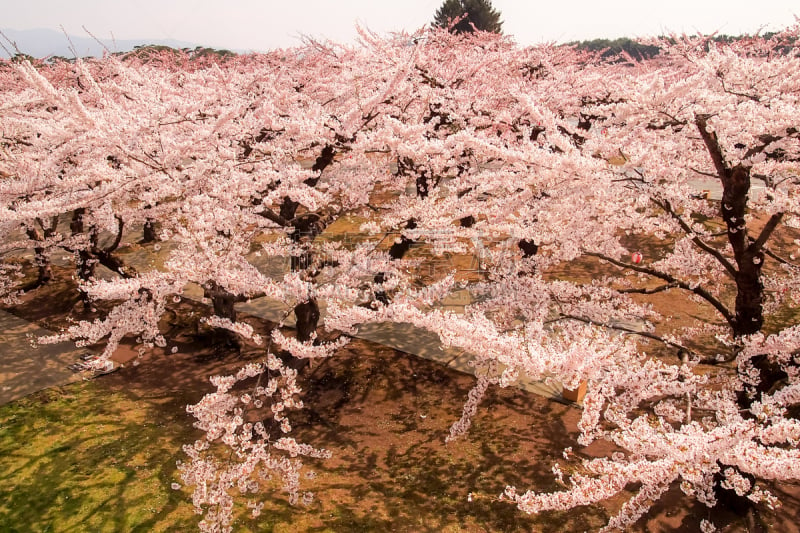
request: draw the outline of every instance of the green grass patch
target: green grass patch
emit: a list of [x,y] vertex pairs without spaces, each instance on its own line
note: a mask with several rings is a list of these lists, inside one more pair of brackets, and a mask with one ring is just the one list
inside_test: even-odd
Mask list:
[[170,489],[172,481],[179,481],[175,465],[181,454],[179,445],[190,438],[191,427],[185,419],[178,420],[174,410],[158,410],[158,399],[136,400],[122,393],[105,391],[96,382],[83,382],[69,386],[45,391],[0,408],[0,531],[18,532],[41,531],[174,531],[195,529],[197,520],[185,493]]

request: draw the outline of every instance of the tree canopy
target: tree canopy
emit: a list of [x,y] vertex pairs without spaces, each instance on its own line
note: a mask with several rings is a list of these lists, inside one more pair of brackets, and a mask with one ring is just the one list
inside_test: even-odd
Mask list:
[[[271,474],[280,479],[292,502],[303,501],[299,456],[325,458],[330,453],[291,438],[293,412],[302,408],[303,361],[335,356],[362,324],[405,323],[437,335],[442,344],[468,353],[478,380],[449,439],[465,433],[488,387],[552,379],[571,389],[588,383],[577,443],[610,442],[602,457],[567,448],[564,466],[553,469],[564,490],[508,487],[503,496],[527,514],[629,498],[609,521],[609,529],[631,526],[672,486],[711,508],[732,499],[751,507],[777,504],[770,484],[800,479],[800,180],[800,58],[793,48],[800,25],[770,37],[718,43],[701,36],[657,40],[658,57],[624,63],[571,47],[520,47],[488,31],[465,38],[439,29],[411,36],[380,37],[362,30],[359,46],[318,43],[265,55],[218,57],[155,50],[153,56],[35,65],[27,61],[0,63],[1,127],[0,230],[8,236],[0,251],[33,250],[39,284],[48,282],[50,257],[66,251],[85,301],[107,303],[92,320],[79,320],[49,341],[72,339],[84,345],[105,343],[101,364],[126,336],[145,346],[170,349],[171,340],[160,319],[170,304],[193,290],[210,302],[203,322],[264,348],[262,359],[211,381],[217,389],[189,409],[206,436],[184,449],[191,460],[179,468],[209,531],[230,530],[234,498],[254,498]],[[296,336],[276,326],[264,340],[236,315],[235,303],[266,297],[296,319]],[[124,228],[156,222],[163,256],[134,270],[118,257]],[[441,270],[422,276],[411,246],[438,254],[479,253],[481,273]],[[0,296],[14,300],[20,264],[0,262]],[[359,240],[343,240],[325,231],[344,217],[359,224]],[[458,313],[441,304],[457,290],[467,290],[471,303]],[[290,264],[277,273],[264,268],[263,258]]]
[[441,7],[436,11],[433,26],[449,29],[453,33],[468,33],[476,30],[497,33],[501,33],[502,22],[498,11],[493,8],[490,0],[445,0]]

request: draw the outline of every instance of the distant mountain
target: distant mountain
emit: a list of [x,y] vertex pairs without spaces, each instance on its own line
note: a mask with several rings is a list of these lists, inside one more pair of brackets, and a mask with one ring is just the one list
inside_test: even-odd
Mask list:
[[[103,46],[90,37],[68,36],[59,31],[50,29],[38,29],[24,30],[2,29],[2,33],[9,39],[14,42],[19,50],[24,53],[37,58],[43,58],[51,56],[59,56],[69,58],[79,57],[93,56],[98,57],[102,56],[104,50]],[[133,50],[135,46],[148,45],[160,45],[175,48],[196,48],[197,44],[168,39],[162,40],[137,39],[131,40],[113,40],[109,38],[99,38],[110,52],[124,52]],[[10,44],[7,39],[0,36],[0,44],[14,55],[14,45]],[[8,52],[0,47],[0,57],[9,58]],[[74,46],[75,52],[70,49]]]

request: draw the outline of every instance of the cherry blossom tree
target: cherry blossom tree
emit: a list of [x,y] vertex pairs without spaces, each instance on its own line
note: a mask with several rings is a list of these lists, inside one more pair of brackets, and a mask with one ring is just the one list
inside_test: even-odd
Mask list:
[[[625,66],[582,63],[575,70],[550,68],[547,60],[525,64],[539,79],[528,87],[536,101],[514,98],[514,124],[527,124],[526,139],[539,142],[535,153],[530,144],[491,145],[506,179],[481,170],[481,152],[467,166],[481,181],[481,202],[469,206],[472,225],[485,231],[524,232],[518,248],[497,249],[489,283],[475,288],[489,297],[466,310],[467,319],[418,308],[419,300],[389,303],[374,310],[338,310],[328,323],[344,330],[364,321],[403,321],[437,332],[444,343],[476,352],[480,378],[452,435],[463,431],[489,383],[508,384],[522,374],[535,380],[553,374],[570,387],[587,378],[591,388],[584,405],[581,445],[605,437],[626,451],[611,458],[583,463],[592,475],[573,475],[569,492],[551,495],[507,493],[525,512],[566,508],[610,497],[634,482],[643,486],[608,525],[617,528],[636,521],[673,482],[711,507],[720,499],[751,513],[753,501],[772,505],[775,499],[756,480],[790,479],[795,477],[797,425],[794,415],[797,347],[793,322],[772,325],[779,333],[764,332],[764,314],[796,301],[797,265],[797,78],[782,73],[796,72],[795,28],[766,40],[756,38],[719,46],[704,38],[682,38],[660,43],[664,51],[658,60]],[[641,332],[623,324],[632,320],[657,321],[659,315],[631,298],[665,292],[709,306],[721,318],[720,323],[657,335],[647,322]],[[680,366],[636,355],[632,346],[575,323],[590,324],[666,343],[683,354]],[[605,278],[586,284],[548,281],[542,270],[583,256],[597,258],[607,265]],[[641,264],[636,235],[659,239],[661,256]],[[734,370],[720,370],[713,380],[693,372],[699,360],[734,362]],[[719,201],[706,197],[701,180],[714,180],[722,192]],[[522,251],[524,270],[503,268],[504,260]],[[728,349],[708,342],[709,333],[721,334]],[[497,115],[477,113],[495,127],[503,123]],[[451,88],[426,72],[426,84]],[[416,196],[429,204],[432,189],[425,187]],[[425,217],[420,206],[413,217],[414,231]],[[765,404],[778,416],[765,418],[761,410]],[[454,141],[463,130],[460,124],[446,140]],[[753,180],[763,184],[761,191],[750,191]],[[767,426],[781,426],[779,439]],[[449,110],[438,121],[459,116]]]
[[[599,258],[611,273],[572,294],[591,303],[569,308],[559,303],[557,321],[580,321],[632,333],[618,322],[618,298],[636,294],[644,296],[669,291],[674,299],[683,294],[715,311],[720,321],[659,336],[649,329],[635,334],[662,341],[688,355],[679,367],[649,360],[636,364],[621,362],[591,375],[581,426],[581,445],[602,437],[610,440],[626,452],[615,457],[583,462],[590,475],[572,475],[566,492],[549,495],[506,492],[524,510],[562,509],[614,495],[633,481],[642,485],[608,527],[631,525],[673,482],[711,507],[720,499],[753,514],[752,502],[775,503],[773,496],[755,480],[778,480],[796,477],[797,402],[792,399],[797,373],[796,319],[765,325],[765,314],[796,303],[798,186],[798,88],[795,27],[768,39],[752,38],[721,45],[704,38],[681,37],[659,42],[663,54],[659,58],[618,68],[588,69],[574,96],[582,103],[571,134],[573,147],[607,163],[606,176],[591,176],[604,190],[583,193],[587,205],[577,210],[574,198],[556,197],[537,205],[529,217],[540,233],[534,240],[544,248],[560,247],[562,252]],[[734,363],[711,379],[692,372],[699,358],[712,363],[715,358]],[[636,235],[659,238],[658,256],[641,261]],[[700,191],[705,183],[719,188],[721,199],[709,198]],[[722,336],[726,349],[709,341],[709,332]],[[561,211],[561,227],[545,218]]]
[[[635,494],[609,523],[609,529],[633,524],[673,484],[711,507],[718,501],[775,504],[764,482],[797,479],[799,326],[787,311],[800,295],[797,254],[799,137],[797,26],[773,36],[719,44],[700,36],[660,41],[661,54],[650,60],[606,63],[598,55],[548,44],[523,50],[506,37],[491,34],[455,35],[441,29],[382,37],[364,30],[356,47],[309,41],[297,49],[224,59],[164,53],[51,65],[3,64],[1,223],[5,233],[21,236],[3,248],[34,248],[39,285],[48,281],[48,256],[58,249],[71,251],[87,302],[108,300],[111,309],[94,321],[81,321],[48,340],[74,339],[87,345],[105,341],[102,365],[126,335],[138,337],[145,346],[170,344],[158,324],[169,303],[197,285],[212,304],[207,324],[230,331],[238,341],[264,346],[264,358],[232,374],[211,379],[217,390],[189,409],[207,436],[184,449],[191,460],[179,468],[208,530],[230,528],[236,490],[245,495],[263,490],[261,473],[276,474],[293,502],[308,501],[300,486],[301,456],[326,457],[329,452],[291,440],[291,410],[300,408],[303,361],[332,356],[363,323],[409,323],[437,334],[443,344],[473,353],[477,382],[448,438],[463,434],[489,386],[511,386],[521,379],[553,379],[570,389],[588,381],[578,445],[606,438],[618,447],[612,456],[583,461],[581,468],[553,468],[567,490],[548,495],[508,488],[505,496],[526,512],[572,508],[609,498],[636,484]],[[237,316],[235,303],[269,296],[297,318],[295,336],[276,327],[265,340]],[[425,247],[432,256],[480,252],[482,280],[475,282],[450,269],[416,277],[411,247]],[[118,253],[126,227],[157,227],[160,267],[130,268]],[[666,295],[705,307],[719,319],[679,331],[649,300]],[[363,235],[355,243],[324,237],[331,225],[344,218],[359,221]],[[577,263],[601,267],[603,275],[587,282],[559,278],[554,272]],[[474,302],[457,315],[436,305],[458,288],[467,288]],[[260,257],[286,258],[289,268],[277,275],[260,270]],[[2,265],[0,288],[12,297],[18,267]],[[718,184],[722,198],[703,194],[706,182]],[[659,344],[679,353],[679,360],[664,356]],[[113,273],[99,280],[98,263]],[[322,329],[320,301],[328,303]]]

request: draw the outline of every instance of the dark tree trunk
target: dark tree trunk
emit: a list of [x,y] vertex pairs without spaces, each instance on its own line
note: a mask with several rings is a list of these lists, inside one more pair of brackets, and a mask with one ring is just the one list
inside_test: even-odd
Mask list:
[[73,216],[70,225],[70,229],[73,235],[81,233],[84,231],[84,222],[83,218],[86,212],[86,208],[78,208],[73,212]]
[[234,305],[235,303],[235,299],[233,295],[229,293],[217,293],[212,299],[212,303],[215,315],[231,320],[232,322],[236,320],[237,316]]
[[294,309],[296,318],[297,340],[302,342],[306,342],[312,339],[317,328],[320,315],[319,307],[316,299],[313,298],[305,302],[296,305]]
[[[297,340],[303,342],[311,341],[315,336],[320,316],[319,307],[316,299],[313,298],[305,302],[295,305],[294,311],[296,318],[296,322]],[[309,359],[299,359],[293,356],[288,352],[285,351],[281,354],[285,364],[291,368],[299,371],[311,364]]]
[[[46,248],[42,246],[34,246],[34,263],[37,268],[37,279],[31,283],[23,287],[23,291],[28,291],[39,287],[49,282],[52,278],[52,268],[50,260],[46,253]],[[35,227],[28,229],[26,233],[30,239],[36,242],[40,242],[52,236],[56,228],[58,218],[55,216],[48,227],[39,219],[36,220],[42,228],[42,232],[38,231]]]
[[[107,248],[103,248],[99,245],[99,241],[97,229],[93,227],[89,229],[89,238],[91,246],[78,251],[78,258],[77,271],[80,280],[87,281],[94,277],[97,265],[101,264],[110,270],[127,278],[133,277],[136,273],[134,268],[125,266],[124,262],[113,254],[121,242],[124,226],[123,220],[117,216],[117,233],[113,242],[109,244]],[[75,211],[70,226],[73,235],[85,232],[86,228],[84,223],[85,209],[81,208]],[[85,295],[83,296],[84,302],[89,302]]]
[[741,264],[735,280],[737,288],[735,304],[735,317],[733,327],[733,332],[735,336],[749,335],[759,332],[763,325],[763,285],[760,279],[761,262],[764,256],[760,254],[754,257],[759,261],[758,265],[753,264],[753,258],[750,259],[750,265]]
[[279,213],[282,218],[288,221],[293,219],[298,208],[300,204],[292,200],[288,197],[284,197],[280,207]]
[[49,259],[45,254],[45,248],[35,247],[34,252],[35,261],[38,270],[37,279],[34,286],[39,287],[51,281],[53,275],[51,263]]
[[[238,301],[237,297],[212,281],[208,285],[204,290],[204,297],[211,299],[214,314],[219,317],[227,319],[232,322],[236,322],[237,314],[234,305]],[[219,345],[225,345],[237,349],[241,347],[238,335],[234,332],[224,328],[216,328],[212,336],[212,343]]]
[[523,253],[523,258],[528,258],[532,257],[538,253],[538,247],[533,240],[527,239],[522,239],[517,244],[520,249]]
[[213,310],[215,315],[229,320],[234,323],[237,316],[234,305],[237,300],[236,296],[221,287],[214,282],[209,282],[208,287],[204,288],[204,297],[211,299]]
[[[97,262],[94,258],[93,254],[86,250],[80,250],[78,254],[77,274],[81,281],[88,281],[94,277],[96,268]],[[81,300],[85,309],[88,309],[90,303],[90,299],[88,293],[80,287],[79,289]]]
[[155,221],[149,219],[145,221],[143,228],[143,236],[142,243],[149,243],[153,242],[157,240],[157,230]]
[[[774,215],[761,231],[760,235],[755,239],[749,238],[745,220],[751,177],[749,168],[738,165],[730,169],[724,168],[721,173],[723,188],[720,212],[727,228],[728,239],[734,253],[736,293],[734,316],[731,322],[733,336],[738,337],[759,333],[764,325],[763,305],[764,289],[761,279],[763,265],[765,257],[763,246],[780,220],[781,214]],[[741,391],[736,400],[742,409],[749,409],[754,401],[759,401],[762,394],[774,390],[787,377],[785,372],[765,356],[760,356],[750,361],[759,374],[759,382],[753,391]],[[747,509],[752,520],[753,507]]]
[[92,253],[83,249],[79,253],[79,262],[77,266],[79,279],[83,281],[88,281],[95,276],[97,262]]
[[745,219],[751,178],[749,168],[739,165],[731,169],[724,169],[722,182],[723,188],[720,213],[727,228],[728,239],[732,247],[737,268],[735,279],[737,291],[733,332],[735,336],[749,335],[760,331],[763,325],[763,286],[761,282],[761,269],[764,258],[762,250],[749,241]]
[[[393,243],[389,250],[389,254],[392,259],[397,260],[402,259],[406,253],[407,253],[414,242],[413,240],[401,235],[399,242]],[[415,229],[417,226],[415,219],[410,219],[406,224],[405,229]]]
[[290,257],[290,271],[295,272],[307,269],[311,264],[312,258],[310,252],[304,252],[303,255]]
[[[385,290],[379,289],[374,292],[374,300],[382,304],[387,305],[389,304],[389,298]],[[383,284],[386,280],[385,273],[381,272],[375,275],[373,279],[374,283],[379,285]]]
[[[96,266],[96,262],[91,252],[85,249],[78,250],[78,263],[76,266],[79,279],[83,281],[87,281],[94,276]],[[73,236],[85,232],[84,218],[86,211],[85,207],[74,210],[70,226],[71,231]],[[81,289],[81,298],[84,304],[88,304],[88,295]]]
[[763,247],[771,232],[780,219],[780,215],[771,219],[759,237],[751,242],[747,232],[746,220],[748,196],[751,185],[751,169],[741,164],[731,167],[727,163],[716,134],[708,123],[711,115],[698,115],[695,120],[698,131],[707,149],[722,187],[722,196],[720,204],[720,214],[726,226],[728,239],[734,253],[735,268],[728,265],[728,269],[734,275],[737,291],[734,316],[730,323],[735,337],[759,332],[763,325],[763,286],[760,279],[764,256]]

